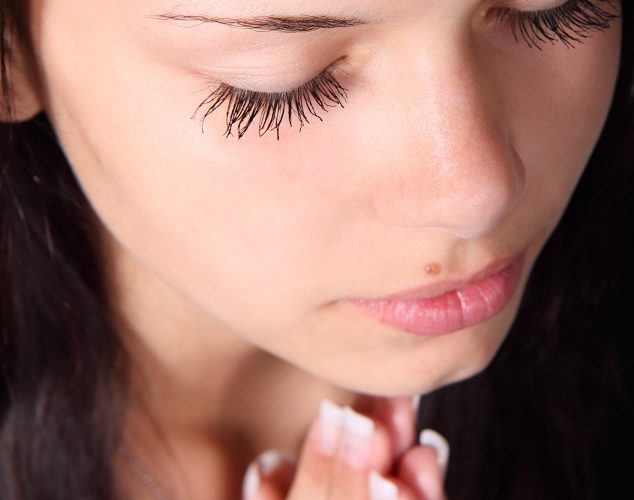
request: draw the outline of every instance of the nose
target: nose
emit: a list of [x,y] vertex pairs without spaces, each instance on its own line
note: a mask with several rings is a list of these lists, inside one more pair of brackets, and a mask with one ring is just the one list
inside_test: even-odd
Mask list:
[[403,95],[399,111],[403,117],[397,133],[393,135],[392,154],[384,158],[389,165],[383,165],[383,174],[375,191],[373,204],[378,217],[386,224],[404,227],[442,227],[462,238],[477,238],[492,232],[521,196],[525,182],[525,169],[519,156],[513,147],[511,134],[504,115],[505,103],[488,71],[477,63],[477,56],[468,44],[464,43],[434,54],[412,55],[413,64],[402,70],[413,83],[406,85],[410,92]]

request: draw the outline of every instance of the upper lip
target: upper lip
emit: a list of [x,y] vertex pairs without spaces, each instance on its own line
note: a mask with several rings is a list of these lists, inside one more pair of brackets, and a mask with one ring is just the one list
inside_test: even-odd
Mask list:
[[521,259],[521,254],[497,260],[485,266],[469,277],[460,279],[452,279],[431,283],[425,285],[407,289],[378,298],[368,299],[360,299],[364,301],[394,301],[421,300],[441,296],[452,291],[460,290],[473,284],[490,277],[500,272]]

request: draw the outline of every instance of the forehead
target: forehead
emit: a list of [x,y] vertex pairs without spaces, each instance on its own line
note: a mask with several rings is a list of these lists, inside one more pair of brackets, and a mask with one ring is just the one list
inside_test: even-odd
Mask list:
[[[424,0],[387,1],[383,0],[314,0],[310,2],[303,0],[216,0],[212,1],[206,0],[192,0],[181,2],[169,1],[152,2],[153,6],[169,9],[190,9],[203,11],[208,10],[220,13],[224,12],[243,15],[252,15],[265,14],[272,11],[284,13],[284,11],[293,12],[300,10],[338,13],[353,10],[369,10],[391,6],[419,3]],[[465,0],[456,0],[460,2]]]

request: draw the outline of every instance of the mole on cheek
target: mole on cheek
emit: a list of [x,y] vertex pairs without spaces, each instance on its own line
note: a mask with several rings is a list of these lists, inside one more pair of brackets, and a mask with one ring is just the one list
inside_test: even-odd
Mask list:
[[442,270],[442,266],[440,264],[436,263],[430,263],[432,264],[428,264],[425,268],[425,272],[429,275],[432,276],[436,276],[440,274]]

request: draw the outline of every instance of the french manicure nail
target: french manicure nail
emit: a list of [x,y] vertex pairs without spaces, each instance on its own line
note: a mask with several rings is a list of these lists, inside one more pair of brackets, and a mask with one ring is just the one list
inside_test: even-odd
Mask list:
[[318,448],[320,452],[327,456],[334,456],[337,451],[344,421],[344,412],[342,408],[328,399],[323,399],[319,408],[319,421],[317,429],[317,434]]
[[420,433],[419,440],[419,444],[433,448],[436,452],[437,458],[437,462],[444,476],[446,472],[449,459],[449,454],[450,448],[446,439],[439,433],[431,429],[425,429]]
[[383,477],[373,470],[369,475],[369,484],[370,500],[398,500],[398,487],[392,482]]
[[342,458],[349,466],[355,469],[362,469],[366,467],[369,461],[375,428],[374,422],[369,418],[357,413],[349,407],[344,408],[344,434],[342,450]]
[[418,413],[420,405],[421,395],[415,395],[413,396],[412,397],[412,404],[414,411],[415,417]]
[[259,470],[262,476],[268,477],[269,476],[284,463],[295,465],[297,461],[293,455],[284,451],[274,450],[270,450],[259,455],[257,459],[259,466]]
[[244,477],[243,484],[243,500],[251,500],[255,498],[260,485],[261,479],[258,461],[253,461],[249,466]]

